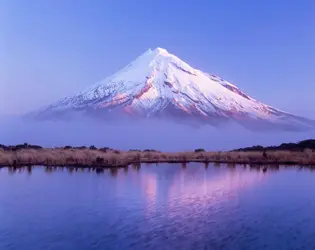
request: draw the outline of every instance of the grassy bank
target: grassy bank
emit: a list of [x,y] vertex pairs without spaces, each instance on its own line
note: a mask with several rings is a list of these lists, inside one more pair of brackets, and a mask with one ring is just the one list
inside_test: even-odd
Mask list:
[[246,164],[264,164],[268,165],[272,164],[303,165],[315,165],[315,151],[311,149],[306,149],[298,151],[281,150],[261,151],[243,151],[221,152],[206,152],[201,149],[193,152],[182,152],[174,153],[160,152],[152,150],[140,151],[136,150],[126,151],[119,151],[106,148],[98,149],[94,147],[86,148],[85,147],[77,148],[66,147],[64,148],[44,148],[28,146],[29,147],[7,148],[0,148],[0,166],[23,166],[32,165],[55,166],[99,167],[123,167],[130,164],[141,163],[187,163],[192,162]]

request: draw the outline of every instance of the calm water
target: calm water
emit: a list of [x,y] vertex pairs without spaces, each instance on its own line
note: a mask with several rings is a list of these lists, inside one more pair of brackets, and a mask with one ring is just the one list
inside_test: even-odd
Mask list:
[[230,167],[222,165],[220,167],[211,165],[207,168],[201,164],[193,164],[185,166],[163,164],[159,165],[143,165],[139,168],[131,167],[114,171],[97,172],[85,170],[50,169],[39,167],[17,171],[10,169],[0,169],[0,250],[45,250],[125,249],[277,249],[315,249],[315,171],[297,168],[283,168],[267,172],[242,166]]

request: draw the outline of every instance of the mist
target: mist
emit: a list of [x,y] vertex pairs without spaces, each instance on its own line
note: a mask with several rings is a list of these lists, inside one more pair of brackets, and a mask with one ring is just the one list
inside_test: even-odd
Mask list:
[[68,121],[33,121],[15,117],[1,118],[0,125],[0,144],[11,145],[26,143],[40,145],[44,147],[69,146],[87,146],[94,145],[97,147],[109,147],[122,150],[137,149],[153,149],[172,152],[193,150],[197,148],[203,148],[210,151],[221,151],[256,145],[276,145],[286,142],[295,142],[311,138],[315,138],[315,132],[253,132],[234,124],[218,128],[207,126],[195,128],[175,123],[156,120],[136,121],[126,121],[106,123],[88,119],[84,119]]

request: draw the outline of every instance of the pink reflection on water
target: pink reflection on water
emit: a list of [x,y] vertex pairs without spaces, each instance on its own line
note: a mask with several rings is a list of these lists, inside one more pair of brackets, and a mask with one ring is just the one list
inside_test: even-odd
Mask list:
[[244,189],[259,184],[267,175],[257,171],[252,171],[237,169],[239,170],[229,171],[227,170],[214,177],[210,177],[206,173],[192,176],[188,176],[181,172],[180,179],[180,184],[174,183],[169,190],[169,202],[170,206],[176,203],[182,203],[180,204],[190,205],[195,202],[204,202],[208,204],[224,201],[235,198],[240,191]]
[[157,190],[157,175],[151,174],[146,174],[141,180],[143,184],[142,185],[144,189],[144,193],[146,197],[147,201],[147,207],[146,214],[150,215],[151,214],[156,212],[156,208]]
[[168,216],[172,217],[174,213],[178,213],[178,210],[185,208],[194,209],[202,209],[205,207],[213,207],[224,202],[237,202],[237,198],[241,191],[259,184],[264,181],[268,174],[256,170],[252,171],[238,167],[230,169],[226,168],[211,169],[205,170],[203,166],[198,166],[198,167],[183,169],[179,169],[178,173],[166,182],[159,176],[153,173],[146,173],[142,176],[141,181],[144,188],[144,195],[146,195],[147,204],[146,213],[148,218],[152,217],[156,213],[157,203],[157,196],[164,197],[167,201],[166,207]]

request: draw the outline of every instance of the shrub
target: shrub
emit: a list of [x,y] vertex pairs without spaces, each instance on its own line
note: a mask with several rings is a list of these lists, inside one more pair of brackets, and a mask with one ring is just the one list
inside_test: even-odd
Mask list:
[[263,153],[263,157],[266,158],[267,158],[267,154],[265,150]]
[[96,159],[96,163],[99,164],[103,164],[104,162],[104,158],[100,157],[97,157]]
[[201,148],[197,149],[195,149],[195,152],[205,152],[205,150]]
[[109,147],[104,147],[100,149],[99,150],[103,152],[107,152],[111,150]]
[[36,149],[42,149],[42,147],[37,145],[29,145],[29,148]]
[[143,152],[158,152],[156,150],[152,149],[147,149],[143,150]]
[[141,150],[135,149],[130,149],[129,152],[141,152]]

